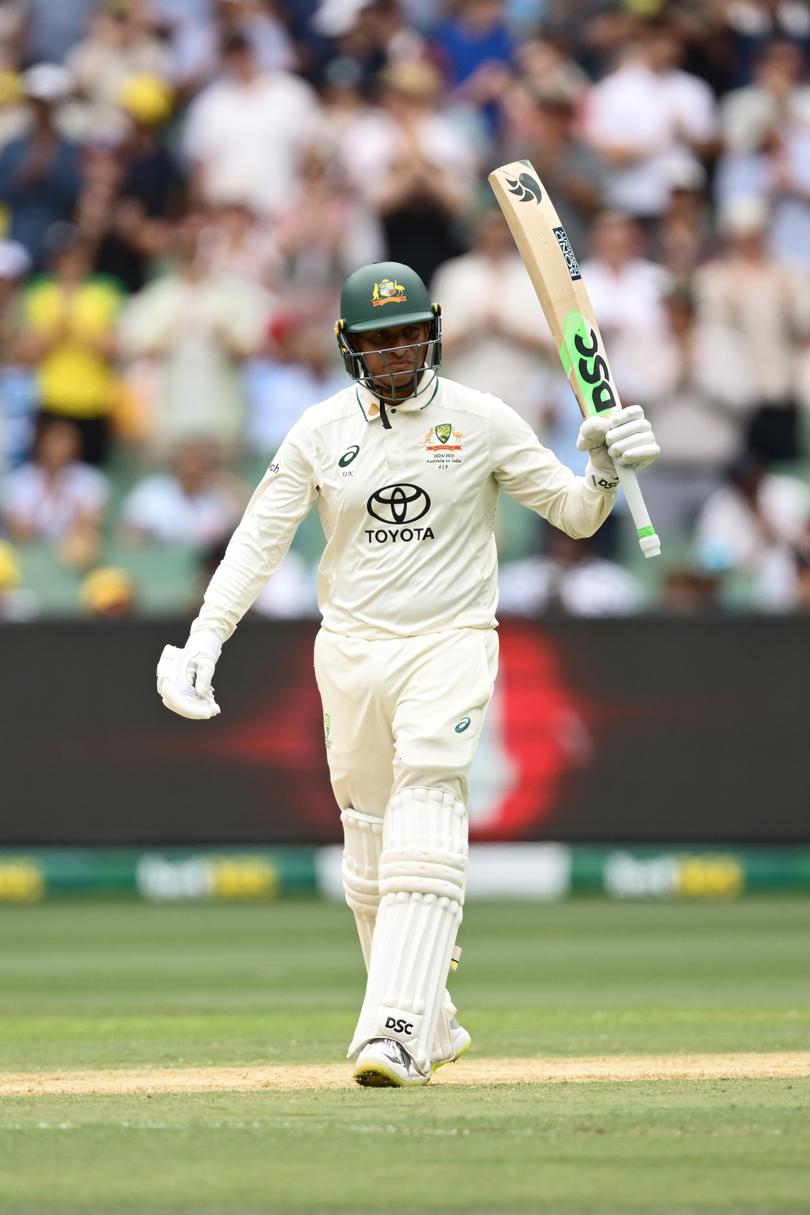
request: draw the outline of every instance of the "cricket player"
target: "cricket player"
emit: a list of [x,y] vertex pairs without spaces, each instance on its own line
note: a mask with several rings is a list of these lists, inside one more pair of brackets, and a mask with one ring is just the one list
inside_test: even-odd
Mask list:
[[509,406],[495,397],[439,377],[442,312],[409,266],[383,261],[356,270],[344,285],[335,335],[351,385],[305,412],[291,429],[254,494],[210,584],[183,650],[167,645],[158,666],[158,691],[168,709],[191,719],[208,719],[220,713],[210,685],[220,650],[286,554],[298,524],[316,502],[326,540],[317,578],[323,622],[315,643],[315,674],[323,704],[328,766],[344,829],[343,878],[347,903],[354,913],[367,972],[365,996],[349,1051],[358,1084],[381,1086],[424,1085],[437,1067],[458,1057],[471,1042],[445,989],[462,915],[468,852],[468,775],[497,670],[495,509],[502,490],[573,537],[591,536],[610,512],[617,493],[616,462],[641,470],[660,453],[640,406],[583,421],[577,445],[589,458],[582,477],[565,468]]

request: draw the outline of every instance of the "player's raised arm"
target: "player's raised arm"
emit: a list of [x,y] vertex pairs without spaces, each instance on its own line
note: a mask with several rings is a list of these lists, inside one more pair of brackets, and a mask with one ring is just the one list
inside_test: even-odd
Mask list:
[[583,477],[579,476],[560,462],[553,452],[542,445],[530,426],[514,411],[495,398],[491,421],[491,440],[494,478],[502,490],[574,538],[589,537],[601,526],[613,506],[619,482],[616,462],[629,469],[640,469],[653,462],[660,450],[641,406],[631,406],[615,416],[585,418],[580,428],[576,447],[589,455]]
[[288,551],[295,532],[317,495],[316,477],[310,452],[315,448],[314,437],[308,435],[306,414],[290,431],[254,493],[218,567],[208,585],[200,611],[191,626],[189,637],[183,648],[165,646],[157,668],[157,689],[167,709],[191,719],[208,719],[220,713],[211,685],[214,669],[222,647]]

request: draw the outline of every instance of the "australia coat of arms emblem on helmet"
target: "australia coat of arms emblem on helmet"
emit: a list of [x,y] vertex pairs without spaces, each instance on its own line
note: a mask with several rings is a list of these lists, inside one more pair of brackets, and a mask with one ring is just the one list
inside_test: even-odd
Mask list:
[[379,307],[389,303],[396,303],[407,302],[406,287],[388,278],[383,278],[379,283],[375,282],[372,297],[372,307]]

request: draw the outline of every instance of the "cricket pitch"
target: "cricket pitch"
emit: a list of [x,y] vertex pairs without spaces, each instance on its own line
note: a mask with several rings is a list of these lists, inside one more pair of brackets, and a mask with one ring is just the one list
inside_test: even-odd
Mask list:
[[[567,1083],[745,1079],[810,1078],[810,1050],[781,1053],[748,1053],[531,1058],[469,1058],[439,1070],[431,1083],[435,1085],[531,1085]],[[155,1094],[206,1092],[291,1091],[344,1088],[351,1082],[348,1063],[280,1065],[267,1066],[78,1070],[0,1075],[0,1097],[150,1093]]]

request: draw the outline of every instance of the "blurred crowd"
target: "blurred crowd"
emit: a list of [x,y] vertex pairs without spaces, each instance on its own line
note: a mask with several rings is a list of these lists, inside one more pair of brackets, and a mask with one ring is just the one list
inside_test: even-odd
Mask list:
[[[490,169],[515,158],[530,158],[548,188],[578,255],[623,398],[645,404],[661,442],[662,458],[644,474],[644,493],[666,549],[656,570],[641,567],[621,515],[592,542],[571,542],[538,524],[512,528],[508,503],[499,520],[505,536],[501,614],[810,610],[810,7],[802,0],[83,0],[0,0],[0,621],[73,610],[111,617],[152,610],[167,555],[185,553],[193,571],[173,606],[192,608],[267,461],[300,412],[346,384],[332,335],[341,281],[359,264],[385,257],[412,264],[444,307],[444,374],[505,398],[571,468],[583,465],[574,445],[579,417],[530,283],[486,182]],[[313,545],[297,545],[257,606],[270,615],[314,613]]]

